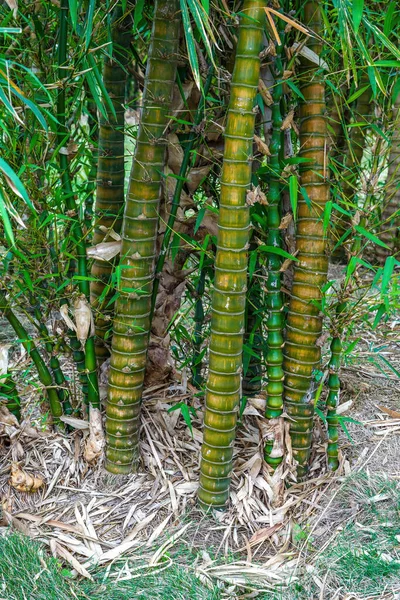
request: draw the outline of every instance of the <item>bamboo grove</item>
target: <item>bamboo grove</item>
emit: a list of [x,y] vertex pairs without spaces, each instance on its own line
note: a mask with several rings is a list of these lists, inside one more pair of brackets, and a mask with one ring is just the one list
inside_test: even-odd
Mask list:
[[[21,420],[26,411],[23,389],[34,380],[43,411],[50,410],[49,423],[68,437],[76,418],[104,421],[105,447],[95,458],[115,475],[140,471],[141,408],[144,388],[180,384],[187,391],[179,407],[189,429],[193,397],[201,398],[203,419],[198,495],[200,506],[223,509],[229,502],[230,481],[235,468],[235,440],[251,396],[263,403],[262,429],[264,466],[272,475],[289,466],[294,480],[306,479],[314,450],[315,424],[323,428],[327,470],[336,471],[341,461],[339,434],[343,419],[340,410],[341,368],[357,352],[357,327],[375,328],[399,309],[400,224],[399,145],[400,53],[396,44],[400,11],[394,1],[386,12],[383,3],[245,0],[241,2],[182,0],[87,2],[33,2],[19,8],[7,0],[0,8],[0,107],[3,126],[0,163],[0,246],[2,258],[0,313],[12,329],[14,338],[2,337],[0,401]],[[22,375],[8,358],[21,343],[33,367]],[[375,352],[382,368],[400,376],[383,354]]]

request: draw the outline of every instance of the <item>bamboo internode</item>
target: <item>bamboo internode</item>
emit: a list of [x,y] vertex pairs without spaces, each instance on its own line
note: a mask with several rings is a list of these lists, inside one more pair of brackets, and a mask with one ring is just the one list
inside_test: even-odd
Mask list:
[[242,10],[225,135],[225,143],[221,183],[221,193],[218,226],[218,236],[212,311],[209,365],[206,399],[199,494],[200,503],[205,506],[224,507],[228,499],[237,414],[241,390],[242,353],[247,275],[247,254],[249,234],[249,209],[246,203],[246,195],[251,181],[253,141],[255,118],[254,107],[259,78],[260,62],[259,55],[261,48],[264,17],[264,2],[260,0],[246,0]]
[[119,268],[119,294],[116,304],[110,369],[106,427],[107,439],[106,466],[109,471],[117,473],[129,473],[135,468],[138,456],[138,442],[140,407],[144,377],[150,325],[151,303],[156,253],[156,244],[162,176],[165,158],[166,138],[165,131],[168,121],[175,77],[180,24],[179,5],[177,1],[160,0],[156,2],[151,43],[149,51],[142,110],[123,221],[121,258]]

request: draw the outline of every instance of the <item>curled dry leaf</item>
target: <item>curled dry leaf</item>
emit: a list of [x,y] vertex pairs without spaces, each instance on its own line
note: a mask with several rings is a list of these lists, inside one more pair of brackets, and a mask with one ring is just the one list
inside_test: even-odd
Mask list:
[[17,462],[11,463],[11,472],[10,485],[17,490],[21,492],[26,492],[35,493],[39,488],[43,486],[44,482],[42,478],[40,477],[33,476],[21,469]]
[[60,313],[62,318],[66,324],[68,328],[76,332],[76,328],[75,324],[70,317],[68,313],[69,309],[68,305],[64,304],[60,306]]
[[259,136],[255,135],[254,136],[254,140],[257,148],[259,152],[263,154],[265,156],[271,156],[271,154],[268,146]]
[[111,260],[121,252],[122,241],[114,241],[112,242],[103,242],[91,247],[87,247],[87,256],[98,260],[107,261]]
[[273,99],[271,94],[268,88],[262,79],[259,79],[258,88],[258,90],[261,95],[264,102],[267,106],[271,106],[273,103]]
[[94,329],[94,324],[92,312],[91,308],[88,302],[84,296],[80,294],[77,298],[74,303],[74,311],[77,337],[83,347],[89,335],[93,335]]
[[253,189],[248,190],[246,198],[246,204],[249,206],[256,205],[254,204],[259,203],[262,205],[268,205],[267,199],[265,195],[262,191],[259,186],[255,187],[251,188]]
[[290,212],[288,213],[282,217],[279,227],[280,230],[282,230],[286,229],[293,220],[293,216]]
[[94,464],[102,454],[105,441],[103,429],[101,410],[90,408],[89,429],[89,436],[85,445],[84,456],[88,463]]
[[283,130],[288,129],[293,127],[294,114],[294,110],[292,109],[291,109],[285,118],[282,123],[281,130]]
[[184,156],[184,152],[180,143],[178,136],[174,133],[170,133],[168,136],[168,159],[167,163],[169,167],[175,174],[179,174],[180,169]]
[[105,234],[104,241],[105,241],[109,238],[110,238],[116,241],[121,241],[122,239],[120,234],[116,232],[115,231],[114,229],[110,229],[103,225],[102,225],[98,228]]

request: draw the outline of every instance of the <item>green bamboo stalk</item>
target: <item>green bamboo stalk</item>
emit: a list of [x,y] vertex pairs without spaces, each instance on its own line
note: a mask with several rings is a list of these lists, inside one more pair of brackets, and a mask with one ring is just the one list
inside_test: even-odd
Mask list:
[[[276,419],[281,416],[283,409],[284,376],[283,367],[283,332],[284,322],[283,311],[284,305],[283,294],[281,290],[281,258],[277,253],[267,253],[267,265],[268,273],[266,285],[266,305],[268,310],[267,325],[267,353],[266,357],[267,369],[267,386],[266,417],[271,420]],[[270,180],[267,198],[268,202],[267,213],[267,245],[274,248],[282,248],[282,239],[280,225],[282,211],[281,182],[281,168],[280,159],[282,151],[282,127],[281,102],[283,93],[282,86],[282,80],[283,68],[281,58],[282,47],[277,47],[275,62],[273,66],[273,74],[275,81],[272,91],[273,103],[271,112],[272,124],[272,132],[270,144],[271,155],[269,160]],[[267,440],[264,453],[266,462],[274,468],[278,466],[283,459],[281,446],[274,450],[273,428],[271,428],[271,438]]]
[[[76,253],[78,282],[80,293],[84,295],[88,302],[90,301],[90,290],[87,266],[86,251],[86,245],[79,217],[79,213],[74,193],[72,188],[67,155],[59,151],[58,157],[61,174],[61,180],[66,208],[72,221],[70,233],[72,245]],[[59,147],[67,146],[69,135],[66,125],[66,100],[64,76],[67,63],[67,37],[69,4],[68,0],[60,0],[60,23],[58,53],[58,66],[59,88],[57,99],[57,113],[58,127],[57,136]],[[88,384],[87,396],[89,404],[94,408],[99,408],[100,404],[96,365],[94,338],[90,336],[85,342],[85,367]]]
[[50,406],[51,413],[56,421],[63,413],[63,409],[53,382],[51,374],[40,354],[33,341],[17,317],[11,309],[4,293],[0,291],[0,311],[9,322],[13,328],[18,338],[35,364],[39,378],[46,391]]
[[[262,311],[262,292],[257,273],[259,269],[259,264],[257,260],[255,272],[252,278],[248,278],[248,289],[246,302],[244,344],[248,346],[251,352],[248,361],[247,368],[245,368],[246,361],[245,352],[243,356],[244,368],[242,384],[242,392],[243,396],[248,397],[256,395],[261,390],[262,368],[262,350],[263,340],[261,331]],[[251,240],[249,252],[256,251],[257,244]]]
[[[121,7],[117,5],[114,10],[111,28],[112,51],[105,60],[103,68],[103,81],[115,111],[115,116],[107,105],[106,109],[108,112],[106,120],[102,114],[100,120],[94,232],[92,244],[96,245],[104,241],[108,231],[113,230],[118,233],[121,231],[124,203],[125,158],[124,153],[124,107],[128,75],[127,68],[130,57],[129,49],[131,38],[131,14],[123,15]],[[110,353],[105,341],[109,329],[113,312],[113,305],[109,303],[114,291],[110,287],[112,273],[117,260],[105,261],[94,259],[90,275],[97,280],[91,282],[90,289],[92,307],[95,312],[96,356],[99,364],[105,361]]]
[[380,236],[383,242],[391,249],[387,250],[379,245],[377,248],[377,257],[380,263],[383,264],[388,255],[392,253],[397,255],[400,251],[400,188],[399,184],[400,170],[400,94],[398,94],[393,109],[393,116],[394,120],[391,141],[391,147],[389,157],[389,162],[388,175],[386,187],[386,195],[389,199],[385,203],[381,223],[381,232]]
[[[342,352],[342,347],[341,336],[338,332],[335,337],[333,337],[330,348],[331,352],[331,358],[329,364],[328,391],[327,404],[328,441],[327,456],[328,468],[334,471],[338,468],[339,463],[338,458],[338,425],[337,408],[339,400],[340,388],[340,383],[339,374]],[[340,308],[338,312],[340,313]]]
[[[55,347],[51,340],[46,326],[42,321],[42,316],[39,308],[34,306],[34,315],[37,321],[37,327],[43,338],[45,348],[50,358],[49,365],[54,378],[54,380],[57,385],[57,392],[59,399],[63,406],[63,412],[68,415],[72,413],[72,407],[69,399],[67,382],[64,375],[58,358],[56,352]],[[34,304],[33,299],[31,301],[31,305]]]
[[111,356],[107,410],[106,435],[107,441],[106,468],[113,473],[130,473],[137,463],[140,408],[148,344],[154,275],[156,246],[162,175],[165,159],[166,139],[165,132],[171,108],[172,95],[175,78],[180,25],[179,4],[177,0],[156,0],[143,97],[143,105],[123,222],[121,259],[119,269],[120,276],[119,295],[116,303]]
[[[294,457],[298,463],[298,477],[306,476],[312,436],[314,407],[313,396],[313,372],[320,365],[320,348],[316,343],[321,333],[322,320],[318,303],[322,295],[321,288],[326,283],[328,260],[325,252],[326,240],[322,216],[329,197],[329,190],[326,155],[326,141],[327,135],[323,76],[319,67],[314,64],[304,64],[301,88],[305,100],[301,103],[299,112],[300,122],[300,156],[312,160],[301,168],[301,184],[311,202],[310,207],[303,196],[299,196],[296,241],[298,253],[294,269],[294,277],[287,320],[287,332],[284,353],[285,391],[285,407],[290,419],[290,430]],[[308,0],[304,7],[304,22],[319,36],[310,38],[307,43],[308,47],[320,56],[322,48],[321,36],[323,32],[320,5],[317,0]]]
[[17,389],[16,384],[11,375],[8,373],[0,378],[0,402],[2,397],[6,399],[6,405],[9,411],[16,416],[19,421],[21,417],[21,402],[18,393]]
[[241,13],[238,39],[226,128],[219,211],[217,248],[212,311],[210,350],[199,491],[198,495],[201,505],[223,508],[228,500],[234,441],[241,388],[242,355],[247,276],[247,253],[249,237],[249,208],[246,204],[246,194],[251,182],[255,114],[254,107],[259,78],[260,64],[259,54],[262,46],[263,27],[265,18],[263,0],[245,0]]

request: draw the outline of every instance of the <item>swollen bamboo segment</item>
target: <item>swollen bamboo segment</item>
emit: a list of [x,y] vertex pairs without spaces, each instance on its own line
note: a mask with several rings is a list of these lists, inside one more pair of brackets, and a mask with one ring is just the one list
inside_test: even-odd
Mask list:
[[166,142],[165,130],[168,120],[175,77],[180,23],[179,4],[177,0],[159,0],[155,6],[151,43],[149,51],[142,111],[123,222],[119,294],[116,304],[116,316],[114,322],[106,422],[107,442],[106,466],[109,471],[117,473],[130,473],[135,466],[138,456],[138,442],[140,407],[146,360],[150,323],[151,301],[154,273],[155,257],[162,174],[164,165]]
[[[322,320],[318,303],[322,295],[321,288],[326,283],[328,259],[325,253],[326,243],[322,216],[329,196],[329,186],[327,181],[325,100],[323,76],[317,66],[309,64],[304,74],[304,80],[301,90],[305,99],[300,106],[300,156],[311,160],[301,170],[301,184],[308,198],[299,197],[296,241],[298,253],[294,271],[294,277],[287,321],[287,333],[284,353],[285,389],[285,407],[290,419],[290,429],[294,456],[298,463],[298,476],[303,477],[306,473],[311,442],[314,409],[313,396],[313,371],[318,368],[320,361],[320,349],[316,342],[321,334]],[[312,0],[307,2],[304,8],[306,24],[317,34],[322,34],[322,27],[319,2]],[[306,44],[319,56],[322,47],[319,39],[313,37]]]
[[[268,253],[267,258],[268,275],[266,284],[268,317],[267,322],[267,389],[266,418],[271,419],[277,419],[282,414],[283,400],[283,381],[284,377],[283,366],[283,295],[281,289],[281,260],[279,255],[274,253]],[[282,94],[282,84],[280,78],[282,74],[282,68],[280,56],[280,48],[278,48],[275,63],[275,84],[273,90],[272,121],[273,127],[270,146],[271,154],[269,164],[271,172],[268,195],[267,222],[268,228],[267,245],[274,248],[282,247],[281,232],[279,228],[281,217],[281,209],[280,158],[282,134],[281,130],[282,120],[280,105]],[[273,439],[267,441],[265,449],[265,461],[275,468],[282,460],[281,447],[274,449],[273,444]]]
[[[102,114],[100,118],[98,162],[96,190],[95,219],[93,241],[93,245],[103,242],[109,230],[113,230],[119,233],[121,229],[124,203],[124,107],[127,78],[127,71],[126,67],[129,57],[131,19],[129,15],[123,18],[119,6],[114,11],[112,27],[112,56],[106,59],[103,68],[103,80],[115,111],[115,115],[109,114],[106,120]],[[113,313],[108,304],[112,295],[106,288],[110,283],[114,261],[103,261],[95,259],[93,263],[91,273],[96,279],[90,286],[91,302],[95,312],[96,356],[100,364],[109,356],[109,352],[104,343],[105,336],[110,326],[110,319],[106,317]]]
[[245,0],[242,10],[226,128],[218,227],[218,236],[212,311],[209,365],[206,400],[199,494],[199,501],[206,506],[223,507],[228,500],[234,441],[241,384],[242,354],[247,275],[247,254],[249,231],[249,210],[246,204],[246,194],[251,181],[251,168],[255,115],[254,108],[260,68],[259,53],[261,49],[265,3],[261,0]]

